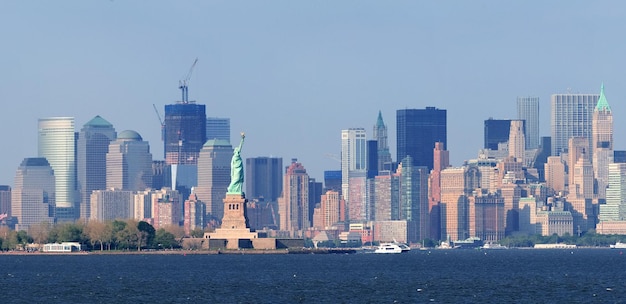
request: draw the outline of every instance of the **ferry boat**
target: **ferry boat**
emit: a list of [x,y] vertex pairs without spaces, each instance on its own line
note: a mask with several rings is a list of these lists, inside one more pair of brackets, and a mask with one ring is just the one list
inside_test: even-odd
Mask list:
[[374,252],[375,253],[380,253],[384,254],[391,253],[397,254],[395,253],[402,253],[410,251],[410,247],[409,247],[405,244],[399,243],[393,242],[395,243],[381,243]]
[[619,241],[614,244],[611,244],[610,247],[612,249],[626,249],[626,243],[623,243]]

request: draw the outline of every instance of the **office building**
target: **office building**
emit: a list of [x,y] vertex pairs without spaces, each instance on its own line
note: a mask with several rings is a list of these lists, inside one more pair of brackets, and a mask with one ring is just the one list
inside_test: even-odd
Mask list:
[[430,238],[437,241],[441,235],[441,220],[440,207],[439,205],[441,201],[441,171],[450,166],[449,161],[449,151],[445,150],[445,145],[441,142],[436,142],[433,151],[433,168],[430,172],[428,190],[429,188],[429,224]]
[[599,207],[599,215],[598,217],[600,221],[621,221],[626,220],[626,163],[609,163],[608,187],[606,191],[606,204],[601,204]]
[[7,185],[0,185],[0,217],[2,217],[2,215],[6,215],[6,217],[11,217],[11,187]]
[[133,191],[116,189],[109,189],[107,190],[95,190],[91,193],[90,202],[91,207],[90,220],[94,220],[102,222],[116,220],[124,220],[133,218],[134,210],[134,195]]
[[608,165],[613,162],[614,151],[613,150],[613,115],[604,93],[604,85],[602,85],[599,100],[593,112],[592,129],[592,144],[593,148],[592,157],[593,170],[597,185],[597,197],[600,199],[605,199],[606,188],[608,185]]
[[341,185],[342,183],[342,171],[340,170],[328,170],[324,171],[324,189],[327,190],[333,190],[338,192],[341,193],[342,189]]
[[246,161],[245,171],[246,183],[246,197],[250,199],[261,198],[265,201],[270,202],[276,202],[282,191],[283,171],[283,160],[279,157],[257,157],[255,158],[247,158]]
[[573,137],[584,137],[588,142],[586,150],[591,154],[592,140],[592,124],[593,112],[600,96],[596,94],[571,94],[553,94],[551,97],[551,140],[552,156],[558,156],[567,151],[568,145],[568,140]]
[[475,194],[469,196],[469,235],[472,237],[478,237],[484,242],[498,242],[505,237],[505,232],[504,199],[496,194],[486,193]]
[[321,222],[317,228],[323,230],[327,230],[331,229],[336,225],[341,222],[345,220],[345,212],[344,208],[346,203],[342,200],[338,191],[333,190],[329,190],[321,196],[320,210],[321,216]]
[[226,118],[206,117],[206,139],[209,140],[213,139],[226,140],[230,142],[230,118]]
[[406,220],[408,229],[408,238],[409,242],[417,242],[429,237],[428,214],[428,169],[424,166],[414,166],[412,156],[406,156],[402,161],[402,170],[400,180],[400,220]]
[[106,189],[113,188],[121,190],[137,191],[144,190],[151,187],[152,183],[152,156],[148,142],[144,141],[140,135],[136,132],[131,130],[126,130],[119,133],[117,139],[109,144],[109,148],[106,157]]
[[509,157],[513,157],[516,161],[525,164],[525,153],[526,151],[525,146],[526,142],[524,134],[523,125],[524,121],[520,120],[512,120],[510,123],[510,128],[508,144]]
[[223,218],[224,199],[230,183],[231,160],[233,153],[233,148],[229,141],[218,139],[211,139],[206,142],[200,152],[198,162],[198,184],[195,190],[198,199],[206,204],[206,209],[209,219],[219,221]]
[[447,145],[447,111],[433,107],[427,107],[424,109],[405,109],[397,110],[396,130],[397,136],[397,160],[401,160],[408,156],[412,156],[415,166],[425,166],[431,171],[433,167],[433,149],[436,142],[441,142]]
[[524,132],[526,144],[526,149],[535,149],[539,148],[540,141],[539,132],[540,123],[539,110],[539,97],[517,97],[517,119],[525,121],[524,126]]
[[388,138],[387,127],[384,122],[382,117],[382,113],[383,112],[379,111],[377,121],[373,129],[373,138],[377,143],[377,171],[385,170],[385,164],[389,164],[392,163],[392,160],[388,144]]
[[359,177],[361,176],[365,177],[367,168],[367,144],[366,133],[363,128],[350,128],[341,131],[341,146],[342,150],[341,159],[341,174],[342,180],[341,191],[343,199],[346,201],[346,210],[348,218],[347,221],[352,220],[348,217],[352,214],[350,210],[350,187],[349,183],[351,178]]
[[484,143],[483,148],[493,150],[498,150],[498,146],[499,144],[508,142],[510,133],[511,119],[506,120],[490,118],[484,121]]
[[292,159],[292,163],[287,168],[284,176],[283,189],[283,195],[278,199],[280,222],[279,221],[280,230],[287,232],[293,237],[302,237],[304,230],[308,229],[310,225],[308,218],[309,212],[308,208],[309,206],[309,177],[304,166],[295,159]]
[[52,224],[54,223],[55,202],[55,179],[54,172],[51,166],[45,158],[25,158],[22,162],[17,170],[14,181],[14,186],[11,192],[11,215],[17,219],[16,231],[23,230],[27,231],[31,225],[39,224],[45,222]]
[[565,165],[560,156],[550,156],[545,166],[545,179],[547,187],[551,189],[553,194],[564,193],[565,189],[565,175]]
[[450,167],[442,170],[440,174],[441,199],[440,203],[441,221],[441,237],[438,239],[447,240],[463,240],[469,238],[468,211],[468,203],[466,185],[466,168],[462,167],[454,168]]
[[377,221],[381,221],[400,220],[400,178],[399,174],[387,174],[385,175],[380,175],[375,177],[374,185],[375,189],[374,194],[374,204],[372,220]]
[[183,221],[183,215],[182,211],[183,205],[182,198],[178,191],[167,188],[163,188],[159,190],[153,190],[151,193],[151,202],[152,224],[156,230],[170,226],[180,226]]
[[[573,170],[575,165],[581,157],[586,158],[586,160],[590,162],[589,156],[589,151],[588,142],[587,138],[581,137],[573,137],[568,140],[568,145],[567,162],[566,166],[568,174],[568,185],[571,189],[574,186],[570,186],[574,183],[573,177],[574,178]],[[570,188],[569,193],[573,192]]]
[[93,190],[101,190],[106,189],[106,155],[111,141],[115,140],[117,135],[113,125],[101,117],[96,116],[84,125],[79,134],[77,144],[77,187],[80,197],[80,218],[85,219],[90,219],[90,209],[91,205],[90,200],[91,194]]
[[175,104],[165,105],[164,132],[163,130],[164,142],[164,151],[166,163],[170,165],[175,164],[186,164],[195,165],[200,151],[206,140],[206,112],[205,105],[196,104],[195,102],[178,102]]
[[50,118],[41,118],[38,122],[38,156],[46,159],[54,171],[55,183],[56,190],[55,195],[56,208],[55,213],[57,221],[74,221],[78,216],[75,194],[76,186],[76,158],[74,123],[74,117],[52,117]]

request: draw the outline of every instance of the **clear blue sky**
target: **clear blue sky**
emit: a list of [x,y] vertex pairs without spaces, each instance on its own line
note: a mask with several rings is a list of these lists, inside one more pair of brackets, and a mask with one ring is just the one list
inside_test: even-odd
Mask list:
[[163,157],[159,122],[151,105],[156,104],[163,115],[163,106],[180,99],[178,83],[187,73],[195,57],[200,58],[189,83],[189,98],[207,106],[207,115],[231,118],[233,141],[241,130],[247,134],[243,157],[280,156],[286,165],[291,158],[298,158],[313,177],[322,180],[324,170],[340,169],[339,163],[325,155],[340,153],[340,129],[363,126],[370,135],[380,109],[388,126],[390,146],[395,159],[395,110],[431,106],[448,109],[448,146],[453,166],[476,156],[483,143],[483,121],[488,118],[507,119],[516,117],[516,96],[540,96],[541,136],[550,135],[550,94],[567,92],[598,93],[602,82],[615,117],[615,149],[626,149],[625,121],[626,75],[624,66],[626,50],[626,1],[194,1],[0,1],[0,103],[0,127],[3,145],[0,160],[0,184],[13,184],[15,172],[23,158],[37,156],[37,118],[53,116],[74,116],[77,131],[96,114],[110,121],[118,132],[132,128],[149,141],[155,160]]

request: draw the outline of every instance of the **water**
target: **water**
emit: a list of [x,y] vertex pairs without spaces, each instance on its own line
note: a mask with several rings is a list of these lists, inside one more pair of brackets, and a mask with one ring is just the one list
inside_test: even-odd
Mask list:
[[39,255],[0,255],[0,294],[2,303],[205,303],[483,303],[523,303],[588,302],[615,303],[626,302],[626,255],[618,250],[598,249],[551,250],[471,250],[449,250],[415,251],[398,255],[359,254],[299,255],[80,255],[61,256]]

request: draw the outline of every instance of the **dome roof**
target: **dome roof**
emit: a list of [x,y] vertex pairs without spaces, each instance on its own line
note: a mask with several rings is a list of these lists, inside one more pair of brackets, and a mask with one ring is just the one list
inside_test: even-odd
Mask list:
[[142,141],[142,137],[136,131],[130,130],[125,130],[119,133],[117,139],[120,140],[127,140],[138,141]]

